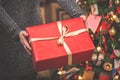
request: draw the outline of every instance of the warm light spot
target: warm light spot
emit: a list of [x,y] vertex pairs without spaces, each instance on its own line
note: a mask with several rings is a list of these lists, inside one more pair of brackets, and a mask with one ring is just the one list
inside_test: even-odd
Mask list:
[[82,80],[82,76],[78,76],[78,80]]

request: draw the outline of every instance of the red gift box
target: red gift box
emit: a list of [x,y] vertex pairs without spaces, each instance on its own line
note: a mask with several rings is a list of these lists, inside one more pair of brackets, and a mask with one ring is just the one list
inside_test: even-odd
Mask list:
[[31,41],[30,45],[31,43],[33,54],[32,53],[33,61],[35,68],[36,71],[46,70],[49,69],[56,68],[68,65],[68,64],[72,64],[79,63],[85,61],[91,60],[92,52],[93,54],[94,47],[93,43],[91,39],[83,21],[82,18],[74,18],[66,20],[55,22],[54,22],[46,24],[38,25],[26,28],[26,32],[27,31],[29,35],[29,40]]
[[102,73],[101,71],[99,78],[99,80],[110,80],[110,74],[106,73]]

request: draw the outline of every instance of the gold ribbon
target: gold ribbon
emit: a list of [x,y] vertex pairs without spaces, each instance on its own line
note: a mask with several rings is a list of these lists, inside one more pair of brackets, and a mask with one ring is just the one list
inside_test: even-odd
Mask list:
[[58,39],[57,43],[60,45],[64,45],[63,46],[68,55],[68,65],[71,65],[72,63],[72,53],[68,46],[67,45],[64,40],[65,37],[76,36],[82,33],[87,31],[87,29],[85,28],[71,32],[69,32],[69,30],[67,26],[63,26],[62,28],[62,24],[59,20],[57,23],[59,32],[60,33],[60,37],[52,37],[38,38],[32,38],[28,41],[31,42],[38,41],[47,40],[51,40]]

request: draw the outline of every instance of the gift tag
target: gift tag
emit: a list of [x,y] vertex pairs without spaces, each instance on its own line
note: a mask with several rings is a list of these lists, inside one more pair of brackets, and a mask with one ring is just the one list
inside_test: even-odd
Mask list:
[[90,14],[87,19],[86,21],[86,25],[88,29],[91,29],[93,33],[95,33],[99,25],[101,20],[101,16],[97,16],[97,15]]

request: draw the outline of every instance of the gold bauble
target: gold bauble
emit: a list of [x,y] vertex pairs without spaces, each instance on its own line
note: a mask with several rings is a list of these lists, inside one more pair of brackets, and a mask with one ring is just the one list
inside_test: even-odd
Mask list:
[[119,75],[115,75],[114,79],[112,80],[119,80]]
[[109,20],[112,24],[114,21],[113,17],[109,17],[108,20],[108,22]]
[[102,47],[101,46],[97,46],[97,49],[96,47],[97,52],[102,52]]
[[119,23],[120,21],[117,15],[112,15],[112,17],[116,23]]
[[81,75],[78,75],[78,80],[82,80],[83,79]]
[[61,75],[65,75],[66,73],[66,71],[64,70],[60,71],[58,71],[57,74],[61,76]]
[[103,66],[103,68],[107,71],[111,71],[113,68],[112,63],[106,62],[105,62]]
[[116,33],[116,31],[114,27],[113,27],[109,30],[109,34],[112,36],[114,36]]
[[115,0],[115,4],[118,5],[120,2],[119,0]]

